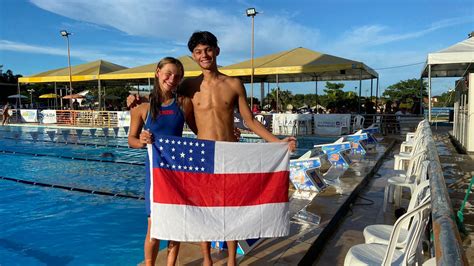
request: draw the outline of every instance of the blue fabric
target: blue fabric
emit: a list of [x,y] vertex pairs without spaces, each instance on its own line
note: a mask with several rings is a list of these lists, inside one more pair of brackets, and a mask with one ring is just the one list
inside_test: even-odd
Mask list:
[[[158,141],[160,137],[158,136],[182,136],[185,121],[184,114],[176,100],[174,100],[171,104],[167,105],[162,105],[161,107],[159,116],[154,120],[153,120],[149,111],[145,122],[144,129],[150,130],[155,141]],[[147,154],[145,168],[146,166],[145,191],[146,214],[149,216],[151,212],[150,203],[150,184],[151,186],[150,174],[149,159]]]

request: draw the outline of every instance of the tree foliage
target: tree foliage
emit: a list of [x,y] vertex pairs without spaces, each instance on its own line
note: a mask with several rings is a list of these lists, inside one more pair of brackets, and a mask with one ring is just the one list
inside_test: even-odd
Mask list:
[[454,90],[450,90],[452,91],[445,92],[438,96],[438,102],[433,103],[433,106],[436,107],[452,107],[454,106],[455,96],[455,92]]
[[[408,102],[412,102],[416,99],[420,98],[420,79],[409,79],[407,80],[403,80],[390,86],[384,91],[383,96],[388,98],[393,101]],[[424,80],[422,84],[423,88],[423,96],[427,96],[427,84]]]
[[7,71],[3,72],[2,69],[3,65],[0,65],[0,74],[1,72],[0,78],[0,82],[6,83],[15,84],[18,82],[18,78],[22,77],[23,76],[18,74],[16,75],[14,74],[12,70],[8,69]]

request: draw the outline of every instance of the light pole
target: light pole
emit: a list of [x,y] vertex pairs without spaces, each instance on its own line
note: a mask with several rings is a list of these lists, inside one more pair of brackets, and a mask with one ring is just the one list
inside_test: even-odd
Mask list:
[[[67,30],[61,30],[60,32],[61,36],[66,37],[67,42],[68,60],[69,76],[70,94],[71,95],[73,94],[72,81],[72,77],[70,59],[70,48],[69,39],[69,35],[71,35],[71,33],[66,31]],[[70,103],[72,109],[72,98],[71,96]]]
[[253,108],[253,93],[254,73],[254,18],[258,13],[255,8],[248,8],[246,11],[246,13],[247,17],[251,17],[252,19],[251,28],[251,94],[250,105],[251,111]]

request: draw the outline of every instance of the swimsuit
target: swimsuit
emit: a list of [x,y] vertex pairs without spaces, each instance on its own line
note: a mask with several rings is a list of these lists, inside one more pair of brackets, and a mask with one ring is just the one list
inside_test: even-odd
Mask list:
[[[183,112],[175,99],[170,104],[166,105],[161,105],[160,111],[159,115],[154,121],[149,110],[144,127],[144,129],[149,130],[156,141],[158,135],[178,136],[182,136],[183,129],[185,120]],[[146,165],[145,199],[146,205],[146,210],[148,217],[151,213],[150,204],[150,187],[151,183],[150,176],[149,159],[147,153]]]

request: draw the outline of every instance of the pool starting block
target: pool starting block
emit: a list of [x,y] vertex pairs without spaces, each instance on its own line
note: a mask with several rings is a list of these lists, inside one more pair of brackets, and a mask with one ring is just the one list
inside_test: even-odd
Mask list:
[[378,142],[378,141],[374,136],[374,134],[380,133],[380,126],[379,128],[378,124],[373,124],[368,127],[364,129],[359,130],[356,134],[360,132],[361,133],[367,133],[368,137],[367,141],[367,144],[377,144]]
[[345,168],[348,168],[351,162],[351,160],[346,156],[345,152],[351,150],[351,142],[345,140],[341,138],[340,139],[333,143],[317,145],[315,145],[313,149],[320,150],[325,154],[328,156],[328,159],[333,165],[337,166],[341,166]]
[[351,149],[351,153],[356,154],[362,154],[362,155],[367,153],[367,149],[365,146],[366,141],[368,138],[368,134],[366,133],[361,133],[361,131],[359,131],[354,134],[348,135],[341,137],[341,140],[344,141],[350,142]]
[[321,166],[321,162],[319,157],[312,157],[314,158],[302,159],[298,159],[290,160],[289,166],[290,170],[290,181],[293,185],[297,191],[301,191],[316,192],[320,191],[317,184],[311,177],[307,175],[305,171],[309,169],[319,168]]

